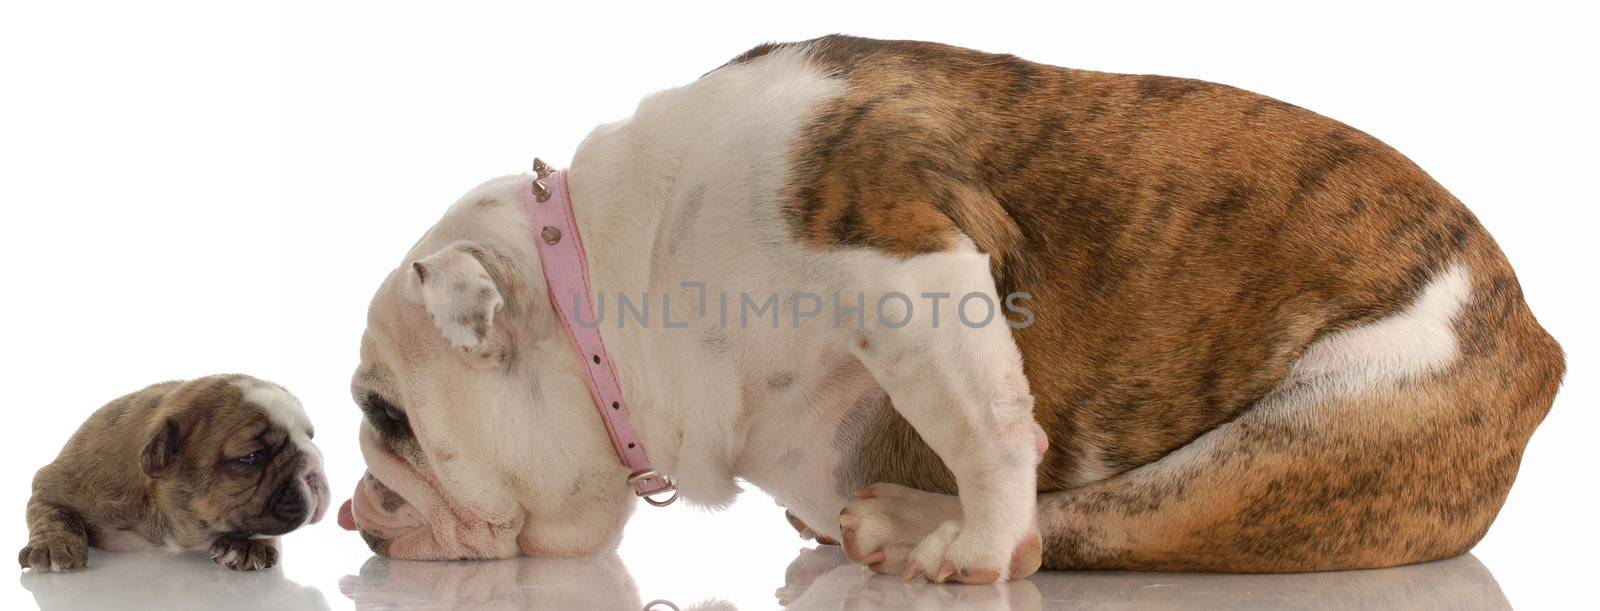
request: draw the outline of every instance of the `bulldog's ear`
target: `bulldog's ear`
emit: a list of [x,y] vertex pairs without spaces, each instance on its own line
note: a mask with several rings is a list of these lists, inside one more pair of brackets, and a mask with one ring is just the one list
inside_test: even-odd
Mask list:
[[409,293],[418,297],[430,316],[437,331],[457,350],[499,361],[504,359],[505,342],[501,340],[496,328],[496,317],[504,303],[502,295],[480,258],[485,250],[470,242],[457,242],[437,252],[412,262],[409,271]]
[[177,417],[167,417],[156,426],[143,452],[142,465],[144,472],[152,478],[158,478],[172,471],[175,466],[177,454],[181,451],[185,440],[180,422]]

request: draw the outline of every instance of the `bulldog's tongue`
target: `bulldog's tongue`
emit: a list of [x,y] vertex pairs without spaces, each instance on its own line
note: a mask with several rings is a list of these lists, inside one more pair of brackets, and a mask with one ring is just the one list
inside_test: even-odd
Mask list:
[[357,530],[357,525],[353,515],[352,500],[346,500],[340,507],[337,517],[337,521],[339,525],[346,530]]

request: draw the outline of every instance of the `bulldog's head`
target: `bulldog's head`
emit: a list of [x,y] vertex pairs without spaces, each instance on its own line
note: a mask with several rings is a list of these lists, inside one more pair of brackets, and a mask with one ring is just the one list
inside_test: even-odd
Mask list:
[[151,423],[142,459],[142,470],[153,479],[154,499],[165,514],[197,518],[216,532],[280,535],[321,519],[329,504],[330,495],[323,472],[321,453],[311,440],[314,431],[298,400],[281,386],[242,374],[201,378],[182,384],[163,398]]
[[616,458],[586,386],[572,344],[551,311],[538,257],[515,193],[527,187],[527,177],[509,177],[488,182],[461,199],[386,278],[371,303],[351,393],[364,414],[359,440],[369,471],[338,515],[342,527],[359,530],[377,554],[409,559],[503,558],[518,555],[587,555],[613,546],[635,502],[624,482],[628,473]]

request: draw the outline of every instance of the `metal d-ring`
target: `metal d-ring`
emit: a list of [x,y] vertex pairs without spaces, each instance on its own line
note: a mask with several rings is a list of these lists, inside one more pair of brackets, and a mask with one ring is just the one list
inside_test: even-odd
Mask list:
[[[678,497],[677,489],[670,479],[663,476],[652,469],[633,474],[627,480],[627,485],[631,488],[641,481],[658,478],[667,483],[665,488],[649,493],[635,492],[639,497],[649,504],[656,507],[664,507],[673,503]],[[672,495],[664,500],[657,500],[650,496],[671,490]]]
[[[666,489],[672,492],[671,496],[663,500],[657,500],[648,495],[641,495],[642,500],[655,507],[664,507],[673,504],[678,497],[678,493],[675,487]],[[659,494],[659,491],[654,494]]]

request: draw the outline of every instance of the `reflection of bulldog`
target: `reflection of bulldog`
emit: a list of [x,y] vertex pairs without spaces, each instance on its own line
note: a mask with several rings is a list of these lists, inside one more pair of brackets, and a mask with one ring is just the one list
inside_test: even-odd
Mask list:
[[[596,129],[576,151],[567,180],[611,363],[579,350],[553,309],[539,246],[564,239],[553,225],[529,223],[548,187],[530,176],[495,179],[468,193],[410,251],[373,298],[352,390],[368,418],[360,437],[369,469],[340,523],[361,530],[377,552],[403,558],[489,558],[525,554],[589,554],[612,545],[635,504],[585,379],[585,367],[615,367],[642,445],[691,503],[728,504],[741,477],[771,493],[816,534],[841,541],[850,557],[877,570],[973,582],[1025,576],[1039,567],[1236,571],[1294,571],[1386,566],[1459,555],[1482,536],[1507,494],[1527,439],[1550,405],[1564,369],[1561,351],[1530,314],[1510,266],[1472,214],[1414,164],[1366,134],[1292,105],[1220,85],[1181,79],[1082,72],[933,44],[830,37],[804,43],[760,46],[691,84],[646,98],[631,119]],[[572,95],[582,88],[546,82],[540,90]]]
[[640,609],[640,598],[633,580],[615,552],[590,558],[521,558],[497,562],[459,562],[437,563],[371,558],[363,565],[358,576],[347,576],[340,581],[341,592],[352,601],[357,609],[434,608],[511,609]]
[[22,567],[37,570],[64,570],[87,566],[89,545],[110,551],[209,549],[217,563],[239,571],[273,567],[278,557],[276,536],[321,519],[330,500],[319,451],[311,440],[312,428],[298,400],[279,385],[242,375],[221,375],[189,381],[156,384],[107,404],[90,417],[67,443],[55,461],[38,471],[27,510],[29,541],[18,556]]
[[1191,609],[1388,609],[1426,606],[1430,608],[1500,610],[1511,608],[1492,573],[1470,554],[1440,561],[1387,569],[1263,575],[1237,575],[1099,571],[1048,573],[990,588],[963,588],[956,586],[932,586],[893,579],[882,579],[853,565],[833,547],[803,550],[788,568],[785,585],[776,591],[779,603],[792,611],[820,609],[917,609],[948,608],[1029,611],[1048,608]]

